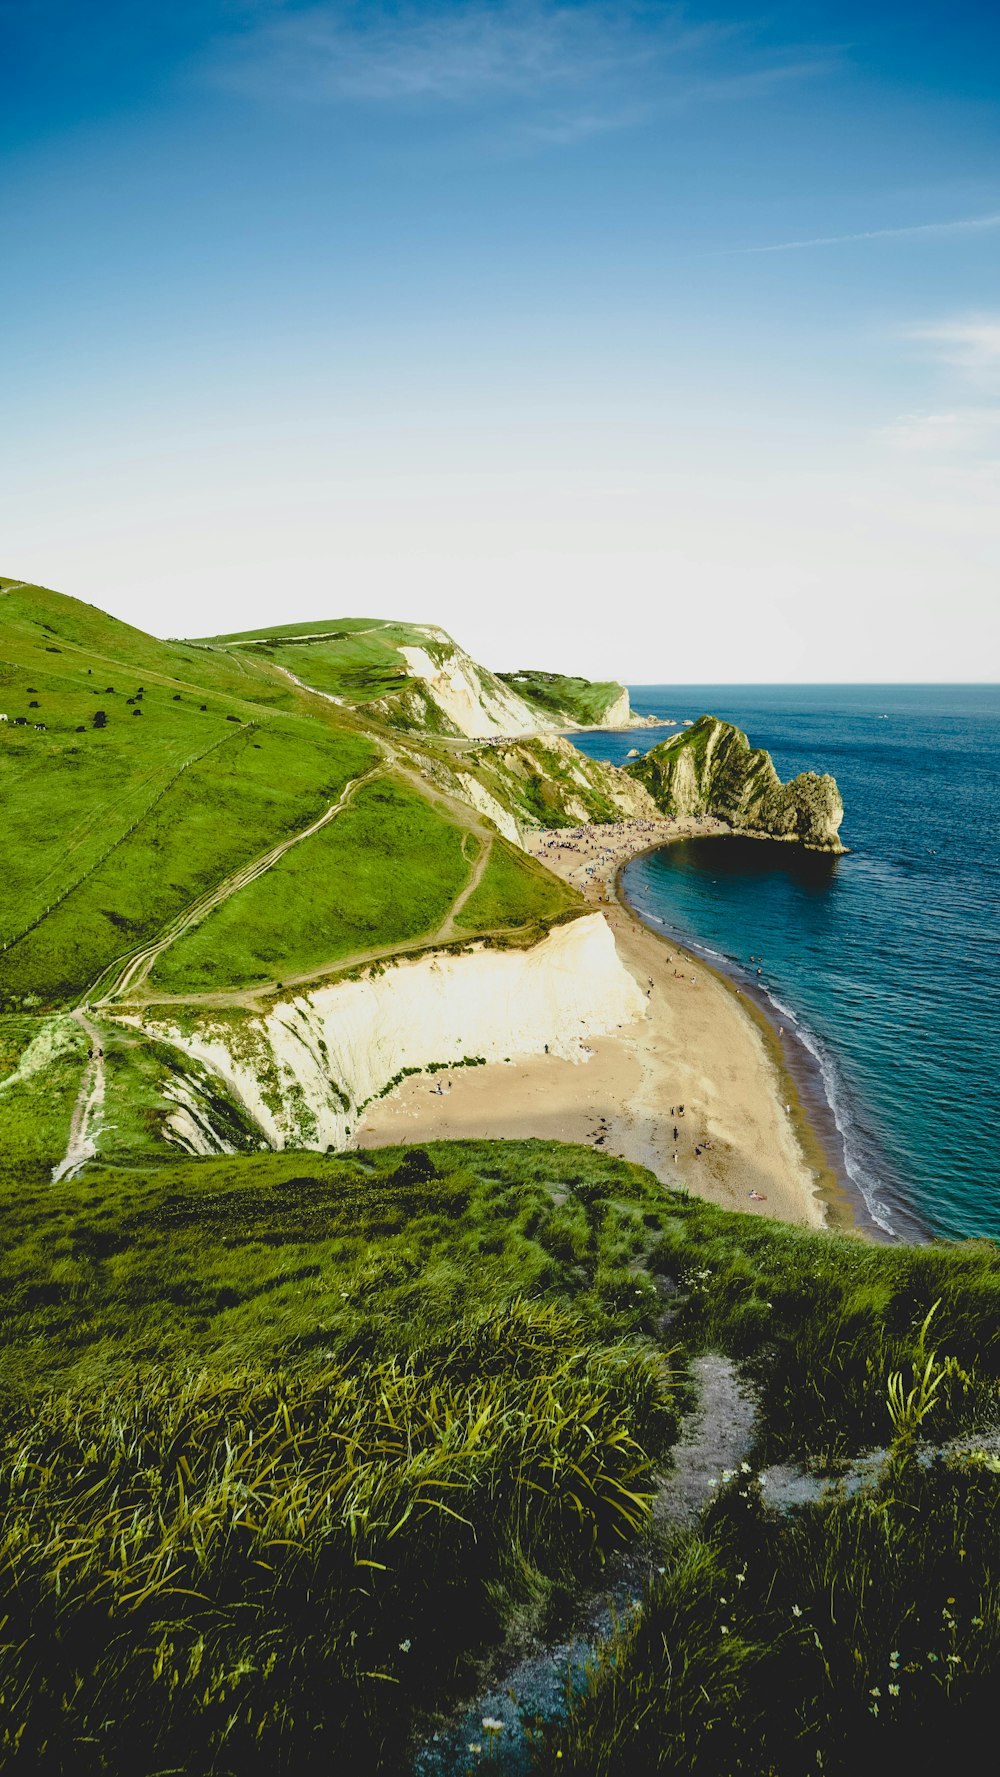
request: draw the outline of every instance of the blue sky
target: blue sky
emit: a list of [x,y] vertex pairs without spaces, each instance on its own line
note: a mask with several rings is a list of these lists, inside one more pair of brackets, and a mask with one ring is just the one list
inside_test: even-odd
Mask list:
[[532,664],[646,680],[999,677],[995,591],[1000,560],[1000,11],[965,4],[740,6],[545,4],[294,5],[264,0],[0,1],[4,423],[0,433],[1,571],[47,581],[162,633],[198,633],[262,621],[366,612],[439,621],[497,666]]

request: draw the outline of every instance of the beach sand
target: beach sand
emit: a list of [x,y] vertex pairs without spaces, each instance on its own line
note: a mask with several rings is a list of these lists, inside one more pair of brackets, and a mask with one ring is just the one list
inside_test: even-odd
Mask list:
[[721,1205],[813,1228],[826,1225],[821,1172],[805,1153],[796,1135],[794,1113],[759,1023],[734,992],[702,964],[644,926],[617,897],[616,874],[628,857],[678,837],[726,832],[718,821],[694,818],[680,821],[632,822],[528,835],[530,850],[601,909],[613,930],[621,958],[648,997],[649,1015],[611,1036],[592,1039],[586,1060],[579,1064],[550,1056],[512,1057],[511,1062],[412,1077],[368,1108],[354,1138],[360,1147],[429,1140],[539,1138],[583,1143],[647,1166],[661,1179]]

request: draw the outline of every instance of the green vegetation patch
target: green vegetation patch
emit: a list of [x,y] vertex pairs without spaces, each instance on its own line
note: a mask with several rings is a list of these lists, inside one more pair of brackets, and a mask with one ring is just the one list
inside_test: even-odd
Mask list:
[[[992,1243],[888,1249],[727,1213],[664,1188],[648,1171],[587,1149],[542,1142],[478,1142],[327,1156],[282,1155],[174,1162],[150,1169],[98,1166],[59,1188],[29,1165],[7,1175],[0,1298],[4,1329],[0,1613],[6,1616],[3,1745],[12,1771],[235,1771],[406,1770],[412,1749],[505,1633],[565,1642],[575,1600],[619,1544],[645,1532],[656,1471],[676,1434],[682,1354],[721,1349],[739,1361],[758,1401],[758,1433],[746,1466],[721,1480],[696,1526],[663,1529],[625,1573],[638,1602],[595,1650],[584,1684],[532,1736],[532,1770],[791,1777],[803,1770],[923,1769],[968,1731],[989,1728],[1000,1647],[1000,1461],[994,1436],[1000,1369],[1000,1254]],[[875,1476],[799,1505],[774,1503],[762,1470],[777,1460],[844,1459],[881,1444],[889,1453]]]
[[0,1085],[0,1151],[9,1158],[40,1161],[46,1168],[62,1157],[67,1144],[74,1106],[86,1063],[88,1043],[83,1029],[66,1015],[51,1017],[0,1017],[0,1048],[5,1062]]
[[[496,1168],[488,1145],[325,1158],[296,1156],[176,1163],[147,1173],[102,1167],[58,1191],[25,1175],[10,1181],[10,1242],[4,1253],[5,1410],[0,1449],[0,1609],[7,1620],[1,1736],[9,1769],[249,1772],[400,1769],[413,1723],[458,1683],[515,1613],[557,1608],[568,1583],[636,1533],[648,1510],[649,1475],[677,1431],[676,1380],[655,1352],[621,1342],[634,1310],[619,1311],[596,1281],[623,1248],[611,1195],[625,1187],[630,1168],[529,1143]],[[556,1184],[591,1177],[587,1269],[548,1251]]]
[[580,897],[538,863],[502,839],[495,838],[482,880],[457,916],[456,925],[470,931],[487,931],[525,926],[546,926],[582,905]]
[[308,685],[353,704],[363,704],[398,694],[413,685],[400,649],[403,645],[432,650],[437,657],[450,648],[417,627],[370,620],[343,620],[337,623],[278,626],[256,636],[235,636],[218,640],[238,644],[229,650],[234,658],[243,657],[280,666]]
[[465,832],[403,783],[380,779],[360,788],[344,811],[322,830],[288,852],[274,868],[234,896],[159,957],[152,978],[156,986],[177,993],[283,980],[353,955],[432,935],[439,929],[470,871],[463,847]]
[[172,777],[134,829],[119,839],[113,830],[105,853],[42,921],[0,955],[0,992],[11,1005],[31,994],[50,1004],[81,996],[110,962],[157,936],[166,923],[235,870],[317,817],[352,777],[367,769],[375,755],[370,744],[354,735],[311,734],[300,726],[273,724],[261,730],[232,728],[228,737]]
[[617,682],[596,682],[577,677],[532,670],[497,675],[517,694],[538,707],[549,718],[567,718],[583,725],[598,725],[609,709],[623,694],[625,687]]

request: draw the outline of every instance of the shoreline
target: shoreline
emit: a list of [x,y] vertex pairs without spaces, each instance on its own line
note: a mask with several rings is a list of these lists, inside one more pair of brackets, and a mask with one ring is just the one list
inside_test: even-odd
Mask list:
[[[801,1145],[807,1157],[816,1157],[827,1178],[824,1188],[832,1212],[830,1226],[844,1226],[876,1244],[910,1243],[920,1245],[934,1242],[935,1236],[908,1202],[893,1203],[894,1225],[888,1225],[875,1215],[862,1188],[851,1172],[848,1141],[838,1115],[837,1104],[820,1055],[807,1039],[797,1014],[776,1004],[766,987],[738,964],[692,936],[678,937],[676,931],[655,914],[645,915],[629,897],[622,879],[629,863],[661,849],[661,841],[638,850],[622,861],[615,878],[615,891],[623,905],[634,918],[701,967],[710,970],[725,990],[737,999],[760,1030],[779,1077],[783,1097],[790,1103]],[[718,837],[729,837],[729,829],[720,829]],[[674,838],[690,837],[679,833]]]
[[736,998],[761,1035],[777,1077],[782,1102],[790,1105],[791,1119],[805,1158],[818,1176],[818,1189],[828,1213],[827,1226],[843,1231],[845,1227],[881,1244],[894,1238],[873,1216],[847,1169],[843,1138],[826,1092],[819,1065],[795,1028],[776,1025],[774,1011],[763,989],[726,968],[724,961],[708,954],[707,947],[692,948],[697,941],[682,941],[664,923],[659,931],[628,896],[623,879],[627,865],[689,835],[678,833],[671,839],[639,849],[619,864],[614,881],[615,894],[626,913],[690,960],[693,965],[708,970],[726,992]]
[[633,857],[679,838],[729,832],[722,822],[696,816],[688,820],[634,820],[567,830],[538,830],[527,836],[530,852],[580,890],[591,909],[601,911],[614,936],[621,961],[648,1000],[645,1015],[607,1036],[580,1040],[580,1058],[568,1061],[552,1054],[515,1056],[483,1068],[439,1071],[432,1086],[426,1076],[413,1076],[370,1107],[353,1136],[358,1147],[439,1139],[552,1139],[581,1143],[649,1167],[670,1188],[686,1189],[723,1207],[766,1216],[802,1227],[856,1229],[851,1205],[837,1188],[818,1143],[810,1149],[800,1136],[798,1091],[785,1093],[776,1033],[769,1043],[767,1022],[714,968],[644,922],[616,889],[618,872]]
[[[615,862],[609,885],[622,915],[664,946],[669,945],[693,967],[706,970],[727,995],[740,1002],[739,1010],[749,1018],[762,1040],[776,1077],[774,1084],[779,1104],[784,1104],[803,1159],[813,1175],[815,1192],[824,1207],[824,1225],[832,1231],[849,1231],[880,1242],[893,1238],[872,1216],[846,1168],[842,1139],[820,1079],[819,1090],[802,1091],[806,1076],[818,1076],[818,1066],[797,1034],[776,1025],[764,994],[749,982],[741,984],[702,949],[693,949],[665,927],[658,929],[627,895],[623,879],[626,868],[638,858],[690,837],[730,837],[729,824],[712,817],[664,818],[665,831],[629,850]],[[798,1068],[780,1040],[787,1033],[790,1048],[801,1053]],[[817,1127],[817,1111],[825,1112],[826,1127]]]

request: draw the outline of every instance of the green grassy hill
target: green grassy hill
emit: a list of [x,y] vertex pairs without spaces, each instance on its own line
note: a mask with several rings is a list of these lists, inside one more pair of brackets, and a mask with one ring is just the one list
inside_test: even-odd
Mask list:
[[516,693],[538,707],[543,714],[560,725],[574,722],[583,726],[598,726],[611,708],[625,693],[625,686],[615,681],[602,682],[537,670],[522,670],[499,675]]
[[[480,1696],[501,1649],[531,1649],[536,1698],[550,1697],[532,1726],[528,1771],[594,1777],[663,1770],[699,1777],[796,1777],[803,1771],[925,1770],[990,1727],[1000,1646],[1000,1464],[994,1435],[1000,1373],[1000,1256],[992,1245],[889,1249],[732,1215],[665,1189],[645,1170],[577,1146],[519,1142],[443,1144],[338,1156],[278,1155],[95,1169],[55,1191],[41,1169],[0,1167],[6,1230],[0,1277],[5,1313],[0,1365],[0,1617],[5,1623],[0,1745],[11,1772],[215,1772],[407,1771],[415,1745],[453,1747],[450,1770],[505,1769],[503,1728],[488,1742]],[[698,1511],[672,1513],[665,1487],[701,1353],[740,1364],[755,1405],[744,1461],[699,1476]],[[579,1634],[590,1671],[561,1703],[558,1652]],[[474,1732],[449,1730],[449,1711],[473,1708]],[[799,1477],[800,1503],[788,1504],[781,1476]],[[725,1434],[721,1401],[703,1435]]]
[[[438,663],[465,657],[438,631],[365,620],[281,627],[271,635],[165,643],[57,592],[3,581],[0,588],[0,799],[4,839],[5,891],[0,908],[0,1047],[11,1059],[0,1075],[0,1136],[20,1152],[58,1157],[66,1144],[77,1090],[85,1089],[88,1045],[108,1048],[106,1140],[114,1152],[156,1149],[173,1077],[155,1047],[65,1018],[76,1007],[141,989],[174,996],[223,993],[336,969],[405,948],[490,934],[538,935],[577,904],[569,890],[499,837],[482,807],[512,822],[534,818],[528,804],[509,794],[499,758],[451,735],[424,682],[408,675],[400,647],[434,651]],[[238,1105],[216,1107],[238,1145],[258,1142],[239,1125]],[[491,696],[492,675],[476,668],[475,695]],[[557,811],[580,787],[552,791]]]
[[370,719],[385,721],[398,730],[447,735],[523,731],[550,724],[551,719],[513,694],[501,678],[471,659],[445,632],[435,627],[365,619],[345,619],[280,627],[211,638],[206,645],[249,663],[276,667],[279,673],[302,679],[330,697],[364,710]]
[[[579,908],[576,898],[497,829],[643,810],[645,791],[551,736],[464,741],[425,688],[393,688],[401,648],[453,647],[433,632],[349,621],[204,643],[159,642],[59,594],[0,583],[0,763],[5,873],[0,968],[0,1764],[17,1777],[406,1773],[418,1749],[429,1777],[504,1769],[539,1777],[768,1777],[935,1768],[992,1732],[1000,1636],[1000,1255],[993,1243],[889,1248],[716,1210],[609,1154],[550,1142],[458,1143],[358,1152],[264,1152],[260,1124],[208,1064],[129,1021],[130,995],[173,996],[172,1027],[223,1022],[253,1060],[251,1004],[296,972],[326,980],[395,951],[528,943]],[[188,1159],[167,1144],[165,1118],[184,1111],[189,1131],[229,1151]],[[76,1176],[52,1176],[75,1130],[100,1129]],[[579,1649],[578,1678],[564,1683],[568,1645]],[[490,677],[476,668],[475,697],[494,698]],[[704,729],[682,745],[704,765]],[[513,1689],[526,1650],[530,1688]]]
[[362,705],[395,697],[409,689],[409,677],[400,647],[426,647],[428,632],[417,626],[397,624],[385,621],[343,619],[277,627],[208,638],[212,645],[234,657],[245,658],[251,666],[270,662],[301,678],[327,694]]
[[[349,784],[381,763],[392,777],[392,759],[352,708],[332,704],[287,681],[258,649],[160,642],[98,611],[45,589],[21,587],[1,594],[0,699],[7,721],[0,725],[6,888],[0,920],[0,1002],[11,1010],[73,1004],[114,960],[161,931],[184,907],[274,843],[305,829]],[[397,932],[430,929],[468,875],[460,853],[464,811],[397,782],[394,790],[370,788],[344,818],[286,857],[277,892],[313,902],[313,880],[342,857],[340,913],[356,936],[390,944]],[[208,923],[216,979],[223,982],[231,962],[225,934],[250,918],[277,968],[295,966],[303,942],[277,910],[256,912],[274,897],[269,883],[242,892],[229,919],[220,911]],[[357,654],[337,655],[337,671],[349,678],[360,658],[390,661],[397,642],[426,643],[427,632],[388,624],[343,622],[319,627],[336,638],[357,637]],[[343,685],[321,645],[308,650],[309,686]],[[412,808],[434,861],[421,862],[415,829],[407,833],[403,807]],[[371,860],[356,852],[361,878],[345,888],[350,853],[363,840]],[[381,914],[373,900],[387,871],[394,883]],[[240,979],[243,962],[233,953],[231,981]]]

